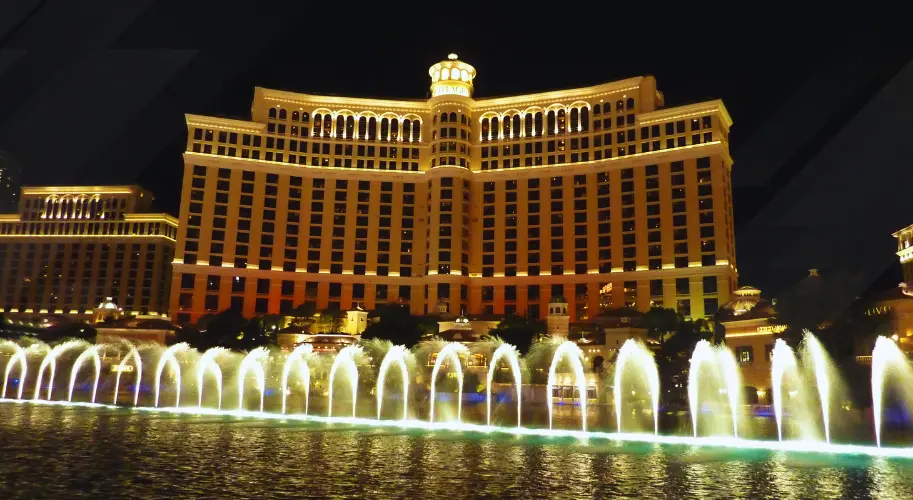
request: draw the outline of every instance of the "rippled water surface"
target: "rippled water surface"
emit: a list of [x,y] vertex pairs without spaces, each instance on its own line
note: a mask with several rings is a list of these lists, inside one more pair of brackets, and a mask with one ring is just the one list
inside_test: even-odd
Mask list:
[[389,429],[375,431],[310,423],[245,420],[229,417],[199,417],[163,414],[138,414],[125,410],[0,404],[0,498],[198,498],[373,497],[377,498],[448,497],[601,498],[615,496],[646,498],[913,498],[913,461],[858,457],[829,457],[765,452],[632,444],[452,433],[400,432]]

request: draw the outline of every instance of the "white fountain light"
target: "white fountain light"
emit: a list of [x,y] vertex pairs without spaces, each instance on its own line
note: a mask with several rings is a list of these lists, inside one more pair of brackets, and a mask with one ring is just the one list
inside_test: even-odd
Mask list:
[[504,343],[497,348],[492,356],[487,379],[487,424],[491,426],[491,389],[497,364],[503,357],[507,360],[515,382],[517,405],[517,427],[521,427],[521,409],[522,387],[522,380],[517,349],[512,345]]
[[385,355],[380,365],[378,373],[376,390],[377,396],[377,419],[380,421],[386,377],[390,366],[394,364],[399,367],[403,388],[403,415],[402,420],[408,420],[408,392],[410,380],[408,371],[405,360],[408,351],[405,346],[397,345],[390,348]]
[[306,343],[297,346],[286,359],[283,370],[281,386],[282,398],[282,414],[286,413],[286,409],[287,396],[289,392],[288,385],[289,378],[293,369],[297,368],[301,376],[301,380],[304,387],[305,397],[305,409],[304,414],[308,413],[309,400],[310,370],[307,361],[312,354],[313,348],[312,344]]
[[430,407],[429,422],[434,422],[437,377],[440,369],[445,359],[452,364],[458,383],[457,412],[457,422],[461,421],[462,394],[463,392],[463,373],[461,363],[459,358],[459,354],[468,354],[469,350],[465,345],[457,342],[451,342],[444,347],[438,354],[434,364],[431,376],[430,399]]

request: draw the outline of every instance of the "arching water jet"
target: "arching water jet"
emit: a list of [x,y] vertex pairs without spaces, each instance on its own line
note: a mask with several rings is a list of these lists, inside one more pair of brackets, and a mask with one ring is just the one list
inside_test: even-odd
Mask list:
[[128,361],[133,360],[136,371],[134,394],[134,406],[137,406],[139,393],[142,377],[142,361],[138,351],[135,346],[131,346],[129,353],[122,360],[118,366],[113,400],[113,404],[117,404],[121,376],[128,365]]
[[771,371],[774,413],[777,427],[778,440],[782,441],[783,435],[783,378],[787,371],[796,368],[796,359],[794,353],[785,341],[781,339],[776,339],[771,356]]
[[337,371],[340,367],[344,367],[351,386],[352,408],[352,417],[355,417],[356,411],[358,380],[358,369],[354,358],[362,353],[361,346],[353,346],[344,347],[336,356],[332,365],[329,378],[329,394],[328,417],[332,416],[333,397],[334,389],[334,382]]
[[180,407],[181,383],[181,367],[179,362],[176,357],[177,353],[187,350],[189,347],[187,343],[180,343],[168,347],[162,354],[159,360],[156,371],[154,406],[158,408],[161,385],[161,377],[167,365],[170,368],[175,382],[176,391],[175,402],[175,407]]
[[239,410],[244,410],[244,399],[245,385],[248,372],[252,371],[255,377],[260,397],[259,411],[263,412],[265,389],[265,374],[263,362],[269,358],[269,354],[266,348],[260,347],[251,351],[245,356],[239,368],[238,373]]
[[497,364],[502,358],[506,359],[511,370],[515,385],[517,402],[517,427],[521,427],[521,408],[522,380],[517,349],[512,345],[503,343],[493,353],[487,379],[487,425],[491,426],[491,389]]
[[886,378],[890,371],[898,371],[909,376],[911,371],[909,362],[903,352],[899,349],[894,341],[884,336],[878,336],[872,354],[872,378],[871,382],[873,405],[873,416],[876,440],[876,446],[881,447],[884,390]]
[[553,429],[553,408],[552,397],[558,364],[566,358],[570,364],[573,372],[580,400],[582,419],[582,431],[586,433],[587,425],[587,391],[585,375],[582,362],[584,355],[580,348],[573,341],[564,341],[558,346],[553,356],[548,375],[546,393],[546,398],[548,406],[549,420],[549,429]]
[[380,365],[378,372],[376,394],[377,392],[377,419],[380,420],[386,378],[390,366],[395,364],[399,367],[403,386],[403,415],[402,420],[408,419],[408,404],[409,374],[405,359],[409,352],[404,346],[398,345],[390,348],[385,355]]
[[95,373],[90,402],[94,403],[96,398],[97,389],[101,373],[101,361],[98,352],[99,345],[93,345],[84,350],[77,358],[72,367],[69,384],[68,398],[67,401],[72,401],[75,383],[79,371],[86,360],[91,359],[93,362]]
[[803,341],[806,351],[811,359],[813,366],[816,384],[818,391],[820,401],[825,438],[826,443],[830,443],[830,411],[829,413],[830,403],[831,381],[830,381],[828,356],[826,351],[817,338],[810,331],[805,330]]
[[469,353],[469,349],[463,344],[456,342],[450,342],[441,349],[437,355],[432,371],[430,389],[430,405],[429,422],[434,422],[436,391],[437,376],[444,361],[446,358],[452,364],[458,383],[457,412],[457,423],[461,422],[461,416],[463,385],[463,373],[459,355]]
[[50,367],[49,379],[46,396],[47,401],[52,400],[52,394],[54,381],[56,370],[56,359],[61,355],[77,346],[86,345],[86,341],[74,340],[70,340],[51,348],[45,356],[40,366],[35,387],[33,400],[40,400],[40,392],[46,370]]
[[12,348],[14,352],[7,363],[4,373],[4,380],[1,398],[6,399],[8,379],[13,368],[18,364],[19,370],[19,381],[17,395],[17,399],[22,399],[22,393],[26,382],[27,370],[26,349],[11,341],[3,341],[2,346]]
[[301,374],[301,379],[304,386],[305,398],[305,409],[304,414],[307,415],[309,403],[310,369],[306,361],[312,356],[313,348],[312,344],[301,344],[294,349],[290,355],[286,358],[282,376],[282,414],[286,414],[286,408],[287,396],[289,392],[288,385],[288,381],[292,370],[297,368]]
[[204,390],[205,386],[205,377],[207,373],[214,379],[217,392],[217,409],[221,409],[222,403],[222,389],[223,379],[221,370],[216,359],[227,350],[221,347],[214,347],[205,351],[197,362],[197,370],[196,370],[198,394],[198,407],[202,408]]
[[622,433],[622,427],[623,379],[627,367],[632,366],[640,369],[645,377],[650,391],[654,424],[654,433],[658,435],[658,424],[660,387],[658,370],[655,360],[647,347],[633,339],[629,339],[622,345],[617,357],[614,376],[614,389],[613,393],[617,424],[617,432]]

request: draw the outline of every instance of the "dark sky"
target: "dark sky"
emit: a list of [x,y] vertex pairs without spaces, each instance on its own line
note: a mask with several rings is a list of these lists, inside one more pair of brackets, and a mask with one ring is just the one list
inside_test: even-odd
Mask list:
[[774,292],[803,276],[810,267],[859,274],[859,291],[898,282],[891,231],[913,222],[913,211],[905,201],[913,175],[905,145],[913,135],[913,42],[899,12],[868,6],[867,12],[843,12],[835,5],[808,12],[768,3],[755,8],[732,2],[724,8],[705,3],[689,3],[675,10],[658,4],[604,3],[604,11],[563,4],[487,3],[483,8],[459,10],[454,3],[423,3],[420,11],[392,10],[389,2],[365,9],[347,1],[317,8],[310,2],[153,2],[148,0],[75,2],[0,1],[0,150],[7,150],[24,166],[24,181],[30,184],[141,183],[155,192],[160,210],[177,211],[185,134],[183,112],[248,118],[254,86],[355,96],[423,98],[428,90],[427,67],[454,51],[477,68],[476,96],[494,96],[595,84],[645,74],[654,74],[669,106],[722,97],[734,120],[731,137],[739,267],[743,281]]

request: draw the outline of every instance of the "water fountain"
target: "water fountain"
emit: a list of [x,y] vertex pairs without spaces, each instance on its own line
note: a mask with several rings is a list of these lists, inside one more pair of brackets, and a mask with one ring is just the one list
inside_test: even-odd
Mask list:
[[77,358],[72,367],[71,374],[69,382],[68,401],[72,401],[73,395],[74,387],[79,371],[86,360],[92,359],[95,371],[90,402],[94,403],[95,401],[98,385],[101,374],[101,360],[97,350],[102,346],[94,345],[84,350]]
[[221,347],[214,347],[205,351],[197,362],[197,371],[198,407],[202,409],[203,403],[203,397],[205,385],[205,377],[208,373],[214,381],[217,394],[217,408],[221,410],[222,404],[222,388],[223,380],[221,369],[218,363],[218,358],[226,352],[226,349]]
[[[701,412],[701,398],[708,392],[712,395],[714,390],[727,395],[726,401],[729,407],[733,437],[738,438],[738,415],[741,386],[739,369],[731,351],[724,345],[714,346],[705,340],[701,340],[696,345],[690,360],[688,382],[688,398],[694,436],[698,437],[698,430],[699,416]],[[706,375],[710,375],[711,380],[706,380]]]
[[[778,440],[764,441],[740,437],[736,414],[724,416],[724,427],[732,426],[732,435],[697,435],[700,405],[719,394],[718,404],[732,408],[738,404],[737,367],[729,350],[703,341],[695,347],[688,381],[693,431],[689,436],[661,435],[657,433],[657,399],[659,384],[654,360],[645,347],[633,341],[625,343],[620,350],[616,364],[615,387],[624,387],[637,375],[648,388],[654,415],[654,433],[640,433],[622,430],[627,424],[618,420],[616,432],[588,431],[586,419],[587,390],[581,351],[574,342],[548,343],[541,352],[551,354],[547,387],[549,402],[558,383],[558,367],[568,361],[584,419],[579,430],[553,428],[552,407],[549,403],[549,429],[520,426],[520,361],[513,347],[503,344],[496,349],[488,370],[489,388],[495,372],[506,364],[512,373],[517,391],[518,425],[514,427],[492,425],[490,388],[487,398],[485,423],[463,423],[460,402],[455,421],[435,421],[434,396],[428,421],[408,419],[408,383],[403,390],[404,407],[401,419],[379,420],[390,370],[398,370],[405,382],[409,377],[408,351],[402,346],[388,347],[379,367],[377,394],[378,418],[356,418],[358,363],[362,353],[361,346],[346,347],[335,357],[330,374],[330,406],[326,416],[307,415],[311,352],[309,344],[298,348],[285,358],[282,382],[283,395],[288,394],[289,377],[301,376],[305,386],[305,412],[288,415],[284,396],[282,413],[269,413],[263,408],[267,382],[266,364],[269,354],[265,349],[254,349],[238,365],[239,398],[243,401],[245,380],[254,375],[261,402],[256,411],[246,410],[240,400],[238,409],[224,410],[213,400],[208,407],[199,392],[197,406],[180,407],[181,369],[179,356],[187,362],[189,349],[184,343],[161,350],[157,366],[155,407],[138,406],[138,389],[144,355],[152,350],[140,350],[133,346],[120,362],[115,387],[114,405],[95,403],[101,368],[100,351],[104,347],[74,340],[50,348],[42,344],[16,349],[3,344],[12,354],[5,370],[9,376],[17,369],[24,373],[23,361],[34,353],[45,352],[35,387],[35,400],[4,399],[7,404],[65,405],[70,407],[115,408],[122,369],[131,365],[137,371],[133,402],[136,412],[162,412],[185,415],[230,415],[243,418],[277,419],[321,423],[340,423],[368,427],[501,433],[517,436],[564,437],[687,446],[708,446],[809,453],[843,453],[913,459],[913,447],[882,447],[882,427],[888,377],[901,388],[913,384],[913,368],[897,345],[888,338],[879,338],[873,352],[872,383],[875,424],[875,446],[830,443],[830,402],[834,397],[833,389],[840,379],[834,375],[826,353],[813,337],[807,334],[801,358],[794,355],[785,343],[777,343],[772,374],[775,384],[778,420]],[[807,390],[813,382],[818,390],[802,391],[820,399],[822,418],[814,417],[810,422],[823,422],[824,438],[817,440],[788,438],[783,425],[784,413],[787,423],[796,423],[795,402],[788,412],[783,407],[786,391],[782,381],[802,372],[796,366],[809,372],[796,379]],[[221,370],[231,363],[227,351],[217,349],[205,352],[194,367],[200,389],[212,377],[221,382]],[[449,364],[459,382],[463,375],[460,356],[469,352],[462,344],[452,343],[442,346],[434,363],[430,391],[436,395],[436,381],[441,369]],[[52,401],[54,370],[65,352],[74,351],[81,347],[70,368],[67,401]],[[332,417],[333,391],[336,376],[341,373],[348,377],[353,399],[351,415]],[[162,377],[166,368],[172,373],[176,394],[174,407],[158,408]],[[85,389],[87,401],[78,401],[76,379],[91,360],[95,371],[91,386]],[[41,399],[48,371],[47,401]],[[626,403],[619,399],[617,390],[615,397],[618,408]],[[909,398],[905,388],[900,395]],[[457,397],[462,401],[462,386]]]
[[900,387],[910,387],[913,383],[913,369],[909,361],[893,340],[879,335],[876,341],[872,356],[872,377],[871,381],[875,438],[877,447],[881,446],[883,410],[883,403],[886,378],[890,374],[900,378]]
[[358,387],[358,368],[354,358],[362,354],[362,350],[360,346],[347,346],[339,351],[334,360],[329,377],[329,388],[328,417],[332,417],[332,412],[335,377],[339,368],[342,367],[346,372],[347,377],[350,383],[352,402],[352,418],[356,416],[357,391]]
[[521,427],[522,377],[519,362],[519,355],[516,348],[512,345],[503,342],[495,351],[492,356],[487,378],[486,398],[487,412],[487,425],[491,426],[491,388],[498,362],[503,358],[508,362],[515,383],[517,404],[517,427]]
[[637,370],[646,380],[651,398],[654,427],[654,434],[658,434],[659,401],[660,391],[659,372],[653,355],[645,345],[632,339],[628,339],[622,346],[617,357],[614,376],[614,402],[617,424],[617,432],[622,432],[623,398],[625,392],[622,388],[625,374],[630,370]]
[[171,370],[175,383],[176,394],[174,407],[180,407],[181,383],[181,367],[179,362],[176,357],[177,353],[185,351],[189,349],[188,343],[180,343],[171,346],[163,351],[160,358],[156,369],[154,406],[158,408],[161,385],[161,378],[166,366]]
[[8,379],[13,368],[18,365],[19,369],[19,381],[18,386],[17,399],[22,399],[22,392],[26,382],[27,370],[26,350],[14,342],[10,341],[4,341],[0,346],[7,348],[12,348],[14,352],[7,363],[4,373],[4,379],[1,399],[6,399]]
[[[547,382],[546,395],[546,401],[551,402],[553,395],[553,389],[555,385],[557,368],[560,362],[565,359],[570,363],[578,393],[580,404],[582,420],[581,428],[582,432],[586,432],[587,426],[587,386],[582,362],[584,357],[583,353],[579,347],[572,341],[564,341],[555,350],[549,370]],[[549,423],[549,429],[553,429],[553,405],[548,403]]]
[[137,407],[142,375],[142,360],[138,350],[135,346],[130,346],[130,350],[118,366],[117,370],[113,400],[113,404],[117,404],[121,376],[128,367],[128,362],[132,360],[136,371],[135,381],[134,398],[133,405]]
[[56,370],[56,360],[65,353],[79,346],[87,345],[86,341],[76,340],[71,340],[55,346],[48,351],[40,366],[35,387],[34,396],[34,400],[39,400],[44,375],[47,369],[50,369],[46,398],[48,401],[52,400],[54,382]]
[[301,382],[304,387],[305,401],[305,408],[304,415],[308,413],[310,385],[310,369],[307,362],[312,354],[313,348],[312,344],[301,344],[294,349],[290,355],[286,358],[283,370],[281,386],[282,400],[281,414],[286,414],[286,403],[289,392],[288,383],[292,370],[297,368],[301,377]]
[[463,373],[459,354],[467,355],[469,352],[468,348],[463,344],[456,342],[450,342],[443,347],[438,353],[433,368],[431,376],[430,393],[430,407],[429,422],[434,422],[437,378],[440,369],[445,359],[452,365],[456,376],[458,385],[457,408],[457,423],[461,422],[462,399],[463,389]]
[[266,348],[260,347],[249,352],[244,358],[239,368],[238,375],[239,410],[244,410],[244,403],[245,385],[248,372],[252,372],[255,377],[259,394],[259,410],[263,412],[266,378],[263,363],[269,359],[269,354]]
[[391,365],[396,364],[400,369],[401,381],[403,385],[403,415],[402,420],[408,420],[408,392],[410,380],[406,361],[409,351],[403,346],[398,345],[390,348],[385,355],[380,365],[377,378],[377,385],[376,389],[377,397],[377,419],[380,421],[386,377],[389,369]]

